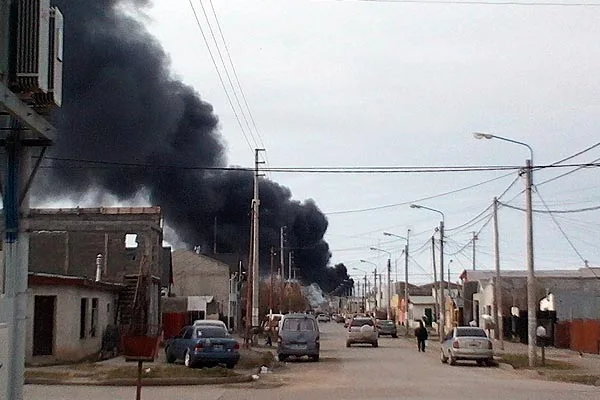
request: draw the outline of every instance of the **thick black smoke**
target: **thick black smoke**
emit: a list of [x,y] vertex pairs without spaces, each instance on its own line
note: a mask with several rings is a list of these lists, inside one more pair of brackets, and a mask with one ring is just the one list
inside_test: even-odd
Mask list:
[[[153,204],[161,206],[167,223],[190,248],[198,245],[212,249],[214,222],[217,218],[219,252],[236,252],[247,255],[250,229],[249,213],[252,190],[252,173],[244,171],[221,171],[174,168],[184,166],[226,167],[224,143],[218,132],[218,120],[211,105],[201,99],[194,89],[172,78],[168,57],[160,45],[142,25],[115,8],[123,2],[116,0],[55,0],[54,4],[65,14],[63,106],[52,116],[60,134],[50,152],[51,157],[102,161],[96,165],[53,160],[53,168],[44,170],[42,182],[36,190],[37,199],[79,198],[91,190],[109,193],[124,201],[129,200],[142,189],[148,193]],[[348,275],[327,266],[330,256],[328,245],[323,239],[329,222],[312,201],[302,203],[292,200],[288,189],[268,180],[261,182],[261,264],[267,268],[270,247],[279,245],[279,228],[287,224],[287,246],[294,249],[294,262],[303,281],[319,283],[326,291],[335,288]],[[124,2],[130,7],[144,7],[149,1],[129,0]],[[126,162],[155,166],[142,168],[115,165]]]

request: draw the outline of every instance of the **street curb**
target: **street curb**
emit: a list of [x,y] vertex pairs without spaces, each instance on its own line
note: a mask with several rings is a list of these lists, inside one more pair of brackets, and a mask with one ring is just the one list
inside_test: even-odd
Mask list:
[[[142,378],[142,386],[179,386],[200,385],[245,383],[254,381],[253,375],[239,375],[241,376],[225,377],[187,378]],[[31,377],[25,379],[25,384],[36,385],[61,385],[84,386],[137,386],[137,379],[133,378],[128,378],[105,380],[81,379],[61,379],[39,378]]]

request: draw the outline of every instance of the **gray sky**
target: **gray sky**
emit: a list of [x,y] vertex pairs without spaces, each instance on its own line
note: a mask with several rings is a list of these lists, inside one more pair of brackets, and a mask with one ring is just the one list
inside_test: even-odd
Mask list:
[[[349,1],[267,0],[212,0],[255,122],[266,148],[270,167],[321,166],[448,166],[523,165],[529,154],[527,148],[497,140],[474,140],[472,131],[488,132],[528,143],[534,149],[536,165],[550,164],[600,142],[600,45],[600,7],[437,4]],[[291,189],[296,199],[313,198],[330,219],[327,237],[333,254],[332,263],[344,262],[353,274],[364,274],[351,267],[371,271],[373,266],[359,262],[362,258],[383,265],[387,256],[368,250],[372,245],[387,249],[397,259],[405,242],[383,236],[385,230],[405,236],[411,228],[410,280],[430,281],[431,251],[427,243],[440,219],[439,214],[403,205],[365,212],[337,213],[414,201],[508,175],[473,189],[418,202],[444,212],[447,230],[446,261],[451,260],[452,280],[462,269],[471,267],[471,246],[459,251],[482,226],[477,245],[477,268],[493,269],[492,224],[483,227],[487,218],[453,231],[480,213],[517,178],[517,172],[489,171],[450,173],[351,174],[343,175],[272,173],[268,176]],[[171,56],[173,74],[195,87],[203,99],[214,105],[228,148],[229,163],[251,167],[254,153],[245,140],[224,93],[188,1],[156,0],[143,19]],[[554,215],[576,252],[548,214],[534,214],[536,269],[575,268],[583,266],[582,257],[594,265],[600,265],[600,210]],[[572,210],[600,205],[600,170],[592,167],[540,186],[533,198],[534,209],[545,209],[541,197],[552,210]],[[525,213],[503,207],[499,210],[501,263],[503,269],[525,269]],[[524,179],[518,179],[502,200],[515,206],[524,207]],[[533,179],[538,184],[573,168],[538,170]],[[600,158],[600,146],[568,162],[589,162]],[[192,0],[209,40],[210,35],[198,0]],[[202,0],[213,28],[217,30],[208,0]]]

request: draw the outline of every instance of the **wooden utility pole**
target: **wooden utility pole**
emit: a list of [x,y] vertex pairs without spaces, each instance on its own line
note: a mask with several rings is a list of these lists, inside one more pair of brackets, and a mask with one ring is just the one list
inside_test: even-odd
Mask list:
[[274,290],[274,256],[275,254],[274,247],[271,247],[270,256],[270,281],[269,302],[269,313],[272,314],[273,312]]
[[438,332],[440,331],[439,327],[440,319],[438,315],[438,310],[440,310],[439,304],[440,296],[440,284],[437,280],[436,260],[435,251],[435,240],[434,236],[431,237],[432,253],[432,260],[434,280],[434,288],[436,291],[435,302],[435,306],[436,310],[434,310],[434,315],[436,315],[438,327]]
[[476,241],[478,240],[478,236],[476,232],[472,232],[472,269],[475,270],[476,270]]
[[255,149],[255,160],[254,183],[254,194],[252,202],[253,213],[252,216],[252,225],[253,229],[252,242],[252,317],[251,325],[257,327],[260,323],[259,318],[259,284],[260,280],[259,273],[260,258],[259,251],[259,206],[260,202],[259,197],[259,165],[264,162],[259,161],[259,153],[265,149]]
[[500,343],[500,347],[503,351],[504,347],[503,333],[502,292],[500,270],[499,238],[498,217],[498,201],[496,196],[493,201],[494,238],[494,252],[496,275],[494,302],[495,306],[495,312],[494,317],[496,324],[495,326],[496,336]]

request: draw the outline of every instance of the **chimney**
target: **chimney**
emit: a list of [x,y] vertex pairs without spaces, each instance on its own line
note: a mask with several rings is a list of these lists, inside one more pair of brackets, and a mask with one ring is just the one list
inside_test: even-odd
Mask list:
[[103,255],[102,254],[98,254],[96,258],[96,276],[95,281],[98,282],[101,280],[102,270],[103,259]]

